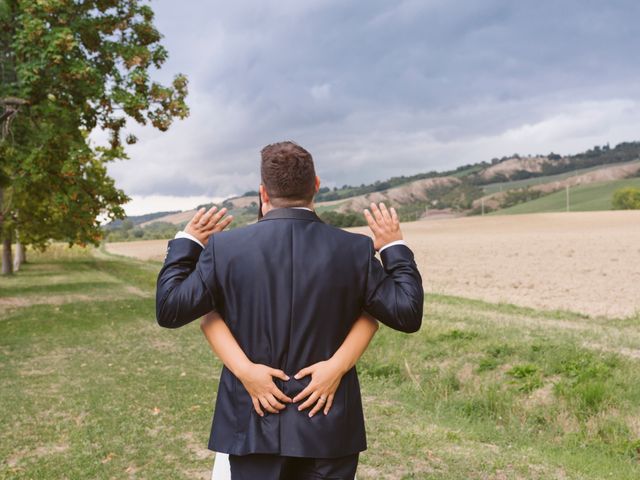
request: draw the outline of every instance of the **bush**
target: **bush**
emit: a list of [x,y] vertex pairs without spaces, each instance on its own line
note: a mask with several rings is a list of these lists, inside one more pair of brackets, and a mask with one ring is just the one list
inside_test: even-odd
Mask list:
[[534,365],[528,364],[518,365],[513,367],[508,371],[506,373],[515,379],[514,383],[516,383],[520,391],[525,392],[530,392],[538,388],[542,387],[543,384],[541,374],[538,368]]
[[363,215],[358,215],[354,213],[350,213],[344,214],[339,212],[333,211],[325,211],[319,215],[322,220],[326,223],[337,227],[344,228],[352,227],[357,226],[362,226],[367,225]]
[[518,204],[527,202],[538,198],[543,195],[543,192],[538,190],[533,190],[528,187],[520,189],[514,190],[509,190],[506,194],[504,199],[500,206],[503,208],[507,208]]
[[628,187],[619,189],[614,192],[613,197],[612,204],[614,209],[623,210],[636,209],[640,209],[640,188]]
[[165,222],[155,222],[144,227],[136,226],[129,227],[123,223],[119,228],[111,228],[105,232],[105,241],[110,242],[138,240],[161,239],[168,239],[173,237],[178,230],[180,230],[180,226]]

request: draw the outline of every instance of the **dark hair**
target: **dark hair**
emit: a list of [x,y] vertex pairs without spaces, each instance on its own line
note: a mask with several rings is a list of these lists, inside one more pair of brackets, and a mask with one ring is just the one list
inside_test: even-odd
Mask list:
[[271,203],[275,206],[299,206],[311,203],[315,194],[315,187],[316,175],[312,156],[308,151],[290,140],[269,145],[263,148],[261,152],[261,173],[262,183],[270,198]]

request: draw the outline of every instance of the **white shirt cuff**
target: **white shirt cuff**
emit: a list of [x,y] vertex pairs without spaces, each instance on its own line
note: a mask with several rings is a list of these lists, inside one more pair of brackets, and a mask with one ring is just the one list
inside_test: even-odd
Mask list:
[[205,247],[199,240],[192,235],[183,231],[178,231],[180,232],[177,232],[174,238],[174,239],[185,238],[194,241],[204,249]]
[[408,246],[405,240],[398,240],[389,243],[385,245],[380,248],[379,253],[382,253],[382,251],[389,247],[397,245],[401,245]]

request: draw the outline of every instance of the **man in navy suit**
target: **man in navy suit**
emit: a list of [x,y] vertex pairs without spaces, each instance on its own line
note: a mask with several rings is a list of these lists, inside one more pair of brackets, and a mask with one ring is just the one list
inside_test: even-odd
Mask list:
[[[191,238],[176,238],[170,242],[165,263],[158,277],[157,294],[157,321],[162,327],[178,328],[214,310],[221,314],[245,354],[254,362],[280,369],[290,375],[290,380],[275,379],[278,388],[291,399],[302,391],[309,382],[309,378],[295,379],[292,375],[305,367],[331,357],[342,343],[355,320],[365,311],[393,329],[409,333],[417,331],[421,326],[424,297],[421,278],[411,253],[397,226],[386,245],[377,245],[367,236],[346,232],[323,223],[313,210],[313,198],[319,187],[312,158],[306,150],[290,141],[266,146],[262,151],[260,197],[263,216],[256,224],[212,235],[205,248]],[[209,448],[229,454],[233,479],[353,479],[360,452],[366,449],[364,422],[357,374],[354,367],[343,377],[328,415],[309,416],[295,408],[285,408],[278,414],[258,415],[253,408],[251,398],[238,379],[225,366],[220,380]],[[372,212],[365,212],[370,226],[398,225],[396,212],[372,206]],[[376,257],[376,248],[380,251],[381,263]]]

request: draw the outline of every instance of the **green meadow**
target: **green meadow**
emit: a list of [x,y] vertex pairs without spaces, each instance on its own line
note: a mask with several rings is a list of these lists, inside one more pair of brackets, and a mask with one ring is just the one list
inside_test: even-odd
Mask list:
[[[570,188],[570,211],[600,211],[613,209],[612,200],[614,192],[620,188],[631,187],[640,188],[640,177],[612,181],[591,183]],[[566,211],[566,190],[561,190],[530,201],[492,212],[490,214],[500,215]]]
[[[632,353],[640,348],[640,316],[624,319],[589,317],[568,312],[549,312],[440,295],[427,295],[423,328],[412,336],[381,328],[359,365],[370,448],[362,454],[358,479],[640,479],[640,359]],[[169,479],[209,478],[214,454],[206,449],[220,365],[210,351],[196,323],[174,331],[158,328],[154,316],[154,283],[160,264],[123,259],[96,251],[55,248],[45,255],[30,254],[30,262],[13,278],[0,278],[0,479],[113,479],[128,478]]]

